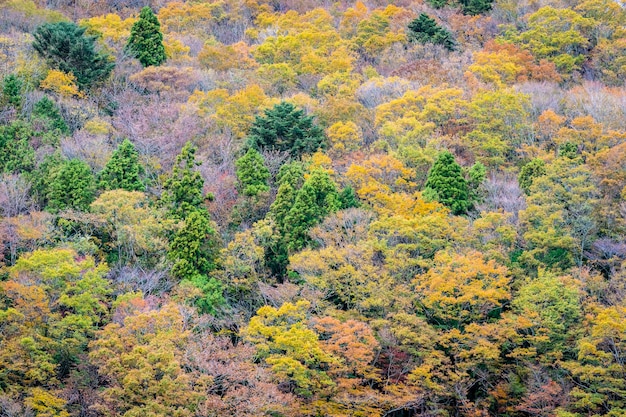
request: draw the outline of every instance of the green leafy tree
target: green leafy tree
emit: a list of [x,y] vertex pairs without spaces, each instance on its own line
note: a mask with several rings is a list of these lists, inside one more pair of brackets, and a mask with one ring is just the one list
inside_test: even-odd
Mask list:
[[69,127],[62,116],[56,103],[45,95],[44,97],[35,104],[32,114],[33,118],[44,123],[47,129],[55,131],[53,135],[57,136],[70,134]]
[[461,167],[455,160],[453,155],[449,151],[444,151],[438,157],[430,171],[425,186],[424,194],[429,198],[436,200],[452,210],[453,214],[464,214],[471,206],[470,191],[466,180],[463,176]]
[[413,42],[423,43],[421,44],[431,43],[444,46],[447,50],[451,51],[455,49],[455,42],[451,33],[445,29],[437,25],[436,21],[422,12],[419,17],[411,22],[408,26],[408,39]]
[[536,158],[531,161],[523,166],[518,177],[518,181],[521,189],[528,195],[530,194],[530,188],[535,178],[539,177],[546,174],[545,162],[543,160]]
[[263,158],[261,154],[253,148],[250,148],[246,154],[235,162],[236,168],[236,174],[238,179],[240,192],[247,196],[253,197],[260,193],[269,191],[268,180],[270,176],[269,170],[265,167]]
[[140,179],[140,174],[142,170],[138,160],[138,153],[135,149],[134,145],[126,138],[114,152],[99,176],[99,187],[104,190],[123,189],[129,191],[143,191],[145,186]]
[[47,209],[52,212],[56,212],[67,209],[74,209],[82,211],[87,211],[90,204],[94,201],[96,191],[95,180],[90,167],[84,162],[75,158],[63,163],[57,170],[52,173],[53,177],[48,188],[48,204]]
[[258,116],[250,129],[249,138],[249,144],[253,147],[260,150],[267,149],[272,150],[287,151],[294,157],[298,157],[304,154],[309,154],[326,147],[326,139],[322,129],[313,122],[313,117],[305,115],[304,111],[287,102],[281,102],[270,109],[266,109],[264,117]]
[[127,44],[127,48],[141,63],[144,67],[153,66],[158,66],[164,63],[167,59],[163,42],[163,36],[160,30],[160,24],[157,17],[153,12],[151,8],[146,6],[142,8],[138,19],[133,25],[131,29],[131,34]]
[[95,48],[96,36],[85,36],[85,29],[70,22],[60,22],[58,23],[44,24],[36,29],[33,35],[34,39],[33,47],[48,63],[52,67],[67,73],[72,73],[76,78],[77,83],[82,90],[88,88],[93,84],[108,77],[115,65],[107,54],[97,52]]
[[33,148],[30,143],[33,133],[31,127],[27,124],[21,121],[16,121],[8,125],[0,126],[0,173],[7,172],[26,172],[34,169],[35,157],[35,153]]
[[[195,158],[195,154],[197,149],[191,142],[187,142],[176,159],[174,166],[170,175],[164,182],[164,190],[161,200],[164,205],[168,209],[170,216],[178,220],[183,220],[192,212],[200,209],[204,209],[205,198],[203,194],[203,189],[204,181],[200,173],[193,168],[199,165]],[[206,197],[212,200],[212,194]]]
[[2,97],[4,102],[17,108],[21,105],[23,97],[22,98],[23,80],[14,74],[10,74],[5,76],[2,83]]

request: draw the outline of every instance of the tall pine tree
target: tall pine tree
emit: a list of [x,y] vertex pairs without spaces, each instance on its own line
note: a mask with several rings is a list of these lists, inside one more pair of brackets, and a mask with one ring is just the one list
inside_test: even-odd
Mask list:
[[127,48],[141,63],[144,67],[153,66],[158,66],[164,63],[167,59],[163,42],[163,36],[160,30],[160,23],[150,7],[142,7],[138,20],[133,25],[131,29],[131,34],[127,44]]
[[47,209],[52,212],[56,212],[67,209],[73,209],[83,211],[87,211],[95,196],[95,180],[90,167],[85,163],[78,159],[72,159],[63,163],[57,170],[53,172],[53,178],[48,187],[48,205]]
[[447,207],[451,209],[454,214],[464,214],[471,206],[470,193],[467,181],[463,176],[461,167],[455,160],[453,155],[449,151],[444,151],[438,157],[430,171],[425,186],[424,195],[429,198],[438,201]]
[[96,36],[85,36],[85,28],[70,22],[61,22],[52,24],[45,24],[37,28],[33,35],[34,39],[33,48],[47,61],[49,66],[67,73],[72,73],[76,78],[77,83],[81,89],[88,88],[94,83],[108,77],[115,65],[107,54],[97,52],[95,48]]
[[424,44],[431,43],[445,47],[447,50],[452,51],[455,49],[455,41],[450,32],[436,24],[436,21],[422,12],[419,17],[411,22],[408,26],[408,31],[407,36],[410,41]]
[[99,187],[104,190],[123,189],[129,191],[144,191],[145,187],[140,178],[140,174],[142,170],[138,160],[138,154],[133,145],[128,139],[125,139],[114,152],[99,176]]
[[294,157],[299,157],[304,154],[310,154],[327,145],[323,130],[313,122],[313,117],[305,115],[304,111],[287,102],[282,102],[265,111],[264,117],[257,116],[250,130],[249,141],[250,146],[260,150],[267,149],[272,150],[287,151]]

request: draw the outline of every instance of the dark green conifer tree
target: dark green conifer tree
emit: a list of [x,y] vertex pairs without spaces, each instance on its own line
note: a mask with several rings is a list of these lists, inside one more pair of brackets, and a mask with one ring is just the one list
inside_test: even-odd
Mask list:
[[287,214],[284,221],[286,232],[287,243],[289,251],[296,251],[305,247],[309,241],[308,230],[317,224],[330,213],[340,209],[341,204],[336,186],[326,171],[320,170],[315,170],[309,176],[298,191],[293,205]]
[[458,0],[462,7],[463,13],[469,15],[476,15],[485,13],[491,10],[493,4],[493,0]]
[[142,8],[138,19],[133,25],[131,29],[131,34],[127,44],[127,48],[141,63],[144,67],[153,66],[158,66],[164,63],[167,59],[163,42],[163,36],[160,29],[160,24],[157,17],[153,12],[151,8],[146,6]]
[[60,23],[45,24],[37,28],[33,35],[34,39],[33,48],[47,61],[49,66],[67,73],[72,73],[76,78],[78,86],[82,89],[88,88],[93,84],[108,77],[115,65],[107,54],[97,52],[95,48],[96,36],[85,36],[85,28],[70,22],[58,22]]
[[349,185],[342,189],[339,195],[339,199],[341,204],[340,208],[343,209],[360,207],[360,203],[356,194],[355,190]]
[[453,214],[464,214],[472,205],[467,181],[463,176],[461,167],[455,160],[453,155],[447,151],[440,153],[429,173],[428,178],[425,184],[424,196],[430,199],[436,200],[452,210]]
[[15,121],[10,124],[4,126],[0,125],[0,173],[14,173],[31,171],[34,167],[35,163],[35,152],[29,141],[33,135],[32,130],[29,125],[21,121]]
[[2,87],[2,102],[18,108],[21,106],[22,100],[22,92],[23,84],[22,79],[13,74],[9,74],[3,78]]
[[46,130],[52,130],[54,135],[57,136],[56,140],[61,135],[66,135],[70,133],[69,127],[62,116],[56,103],[48,97],[45,96],[35,104],[32,114],[33,119],[43,123]]
[[99,176],[99,187],[104,190],[123,189],[129,191],[145,191],[145,186],[140,179],[140,175],[142,171],[138,158],[138,153],[132,143],[127,139],[124,140],[113,153],[103,170]]
[[54,213],[67,209],[73,209],[83,211],[87,211],[94,199],[96,190],[94,177],[89,166],[84,162],[78,159],[72,159],[65,162],[61,165],[52,173],[53,177],[48,188],[48,204],[47,209]]
[[416,42],[424,44],[431,43],[444,46],[447,50],[452,51],[455,49],[455,42],[452,34],[445,29],[437,25],[436,21],[422,12],[419,17],[411,22],[408,26],[408,39],[412,42]]
[[283,102],[276,105],[271,109],[266,109],[264,117],[258,116],[250,130],[248,141],[250,146],[256,149],[262,150],[266,149],[273,150],[286,151],[290,153],[292,157],[299,157],[304,154],[309,154],[326,147],[326,139],[322,129],[313,122],[313,117],[305,115],[304,111],[287,102]]

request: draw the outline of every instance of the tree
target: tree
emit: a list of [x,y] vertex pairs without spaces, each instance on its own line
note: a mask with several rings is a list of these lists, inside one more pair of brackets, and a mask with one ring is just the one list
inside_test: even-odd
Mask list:
[[[196,210],[205,209],[203,191],[204,181],[200,173],[194,169],[199,164],[195,159],[195,154],[197,149],[191,142],[187,142],[182,149],[180,154],[176,157],[176,161],[171,173],[164,183],[164,190],[161,200],[173,218],[180,220],[185,219],[187,215]],[[212,199],[212,195],[208,195],[207,198]]]
[[104,190],[123,189],[127,191],[143,191],[145,186],[139,178],[142,168],[139,164],[138,159],[138,154],[134,146],[128,139],[124,140],[113,153],[103,170],[99,176],[99,187]]
[[491,10],[492,6],[493,0],[459,0],[464,14],[473,15],[477,15],[482,14]]
[[530,188],[532,184],[534,179],[538,177],[546,174],[545,161],[536,158],[531,161],[522,167],[518,179],[519,184],[521,189],[528,195],[530,194]]
[[126,47],[141,63],[144,67],[151,66],[158,66],[164,63],[167,59],[163,42],[163,36],[160,30],[160,24],[157,17],[149,6],[142,8],[138,19],[133,25],[131,29],[131,33]]
[[181,279],[193,279],[197,274],[205,275],[214,269],[217,256],[217,249],[215,243],[215,237],[216,233],[210,223],[208,216],[208,212],[198,210],[190,213],[185,219],[183,225],[173,238],[168,255],[173,261],[172,273],[177,277]]
[[89,88],[93,84],[108,77],[115,65],[107,54],[97,52],[95,48],[96,36],[85,36],[85,29],[70,22],[58,22],[60,23],[45,24],[37,28],[33,35],[34,39],[33,47],[48,63],[52,67],[67,73],[72,73],[76,78],[78,84],[81,89]]
[[305,115],[303,110],[297,109],[292,103],[282,102],[270,109],[266,109],[263,117],[257,116],[249,132],[249,146],[261,150],[272,150],[287,151],[294,157],[298,157],[304,154],[309,154],[326,147],[326,139],[322,129],[313,122],[313,117]]
[[32,114],[33,118],[38,120],[44,122],[47,128],[54,131],[54,136],[66,135],[70,133],[69,127],[63,118],[56,103],[46,96],[45,96],[35,104]]
[[35,152],[30,143],[33,133],[29,125],[21,121],[15,121],[8,125],[0,126],[0,173],[9,173],[30,171],[34,168],[35,158]]
[[299,250],[306,246],[309,240],[308,231],[311,227],[317,224],[325,217],[329,214],[339,209],[341,205],[336,187],[326,171],[322,170],[316,170],[311,173],[308,179],[306,179],[301,189],[297,192],[294,203],[284,220],[286,228],[285,236],[287,240],[288,248],[293,251]]
[[236,168],[237,168],[236,173],[239,183],[239,189],[244,195],[253,197],[260,193],[269,191],[269,187],[267,182],[270,176],[269,170],[265,167],[263,158],[261,154],[253,148],[250,148],[246,154],[235,162]]
[[452,51],[455,49],[455,42],[450,32],[436,24],[436,21],[422,12],[419,17],[411,22],[408,26],[408,39],[413,42],[423,43],[421,44],[431,43],[445,47],[447,50]]
[[63,163],[57,170],[52,173],[53,177],[49,185],[47,194],[48,202],[47,209],[52,212],[56,212],[67,209],[74,209],[82,211],[88,211],[90,203],[94,200],[96,188],[94,177],[89,166],[84,162],[75,158]]
[[470,199],[468,183],[463,176],[461,167],[456,162],[453,155],[449,151],[444,151],[438,157],[430,171],[425,186],[424,195],[438,201],[452,210],[453,214],[463,214],[471,207],[472,203]]
[[2,97],[4,102],[17,108],[21,105],[22,101],[22,93],[23,83],[22,79],[17,76],[13,74],[9,74],[3,78],[2,87]]

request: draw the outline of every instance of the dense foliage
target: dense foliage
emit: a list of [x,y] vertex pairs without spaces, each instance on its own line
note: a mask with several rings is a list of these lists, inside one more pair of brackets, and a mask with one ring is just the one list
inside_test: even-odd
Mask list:
[[155,1],[100,0],[86,1],[0,0],[0,417],[262,417],[489,417],[618,417],[626,414],[626,66],[626,8],[613,0],[411,0],[397,1],[229,0]]

